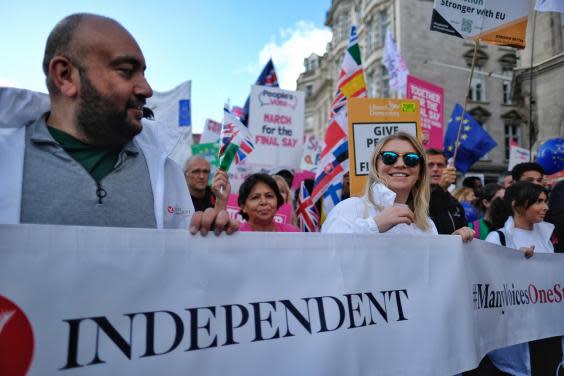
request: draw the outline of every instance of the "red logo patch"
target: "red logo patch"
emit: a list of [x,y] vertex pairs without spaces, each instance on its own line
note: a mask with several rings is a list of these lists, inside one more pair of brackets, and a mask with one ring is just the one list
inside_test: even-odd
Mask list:
[[174,207],[170,206],[169,205],[167,209],[168,213],[173,214],[175,211]]
[[22,310],[15,304],[0,294],[0,369],[3,376],[21,376],[26,375],[30,367],[33,355],[34,345],[33,331],[30,322]]

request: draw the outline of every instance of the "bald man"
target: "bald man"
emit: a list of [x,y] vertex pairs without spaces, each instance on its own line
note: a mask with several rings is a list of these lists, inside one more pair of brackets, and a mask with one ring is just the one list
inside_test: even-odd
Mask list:
[[212,228],[218,233],[225,230],[229,233],[237,230],[237,224],[230,220],[226,212],[212,208],[196,213],[188,193],[182,170],[157,146],[156,135],[150,128],[144,129],[141,121],[146,100],[152,95],[152,90],[144,75],[146,64],[142,51],[133,37],[116,21],[106,17],[90,14],[72,14],[58,23],[48,37],[43,62],[43,69],[51,103],[51,109],[37,120],[27,124],[14,124],[2,133],[6,135],[0,142],[0,154],[14,160],[14,167],[0,173],[0,180],[19,186],[7,200],[0,200],[1,223],[32,223],[153,228],[189,228],[194,233],[198,231],[205,235]]

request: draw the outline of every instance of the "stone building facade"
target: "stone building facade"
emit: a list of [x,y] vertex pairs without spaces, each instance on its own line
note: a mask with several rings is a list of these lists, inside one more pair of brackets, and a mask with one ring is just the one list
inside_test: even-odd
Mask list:
[[[454,103],[463,103],[466,92],[474,47],[475,43],[429,30],[433,4],[431,0],[333,0],[326,16],[325,24],[333,30],[333,37],[322,57],[313,54],[304,61],[305,71],[297,79],[297,87],[306,93],[306,133],[314,133],[323,139],[337,76],[348,41],[348,35],[351,24],[357,25],[361,53],[369,97],[394,97],[388,86],[388,74],[382,63],[386,28],[389,28],[412,75],[443,87],[445,92],[445,129]],[[476,68],[472,82],[467,109],[497,142],[498,146],[472,167],[471,172],[483,173],[487,182],[497,181],[500,175],[506,171],[509,154],[509,141],[512,137],[523,147],[529,147],[528,116],[527,103],[522,102],[524,85],[514,85],[515,77],[523,81],[519,67],[523,66],[527,50],[520,51],[507,47],[481,44],[478,49]],[[545,88],[544,83],[559,86],[551,73],[537,80],[538,97],[561,91],[555,88]],[[538,42],[535,48],[535,60],[541,71],[540,60],[546,59],[543,42],[545,37],[537,35]],[[551,124],[551,132],[542,130],[538,132],[540,137],[559,133]],[[552,112],[543,112],[538,119],[539,124],[546,124],[544,117],[553,116]],[[564,106],[560,106],[559,130],[561,135]],[[557,54],[548,65],[563,61],[563,57]],[[562,35],[562,27],[558,30],[550,29],[550,33]],[[513,96],[517,86],[521,90],[520,95]],[[555,45],[562,46],[561,39],[556,39]],[[552,97],[553,102],[564,96]],[[560,90],[564,81],[560,80]]]

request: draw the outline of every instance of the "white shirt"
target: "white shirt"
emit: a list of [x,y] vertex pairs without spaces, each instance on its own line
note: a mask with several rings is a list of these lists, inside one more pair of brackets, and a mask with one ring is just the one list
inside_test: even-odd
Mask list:
[[[331,210],[322,227],[322,233],[380,233],[374,218],[381,210],[373,205],[366,197],[352,197],[341,202]],[[374,202],[383,209],[394,205],[396,194],[382,184],[376,183],[371,188],[370,193]],[[429,226],[427,230],[422,230],[414,224],[398,224],[384,233],[388,234],[403,234],[426,235],[434,235],[438,234],[435,226],[431,219],[427,216],[427,222]]]

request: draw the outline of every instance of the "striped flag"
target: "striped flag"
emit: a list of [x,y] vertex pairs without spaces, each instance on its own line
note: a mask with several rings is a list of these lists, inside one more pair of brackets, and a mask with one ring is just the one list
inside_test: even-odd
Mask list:
[[219,143],[219,168],[227,172],[233,161],[238,164],[250,154],[254,148],[252,141],[253,138],[247,127],[244,126],[239,119],[226,108],[224,108],[224,116]]
[[352,26],[348,49],[345,54],[337,82],[337,87],[332,104],[328,127],[325,136],[325,146],[321,153],[315,182],[312,194],[313,203],[323,198],[324,211],[326,215],[340,200],[342,189],[342,181],[344,174],[349,170],[347,128],[347,104],[348,98],[359,97],[366,97],[366,88],[361,60],[360,51],[357,40],[356,27]]
[[301,232],[317,232],[319,228],[319,215],[312,199],[306,187],[304,182],[302,181],[300,186],[300,190],[298,195],[297,208],[296,210],[297,214],[298,224]]

